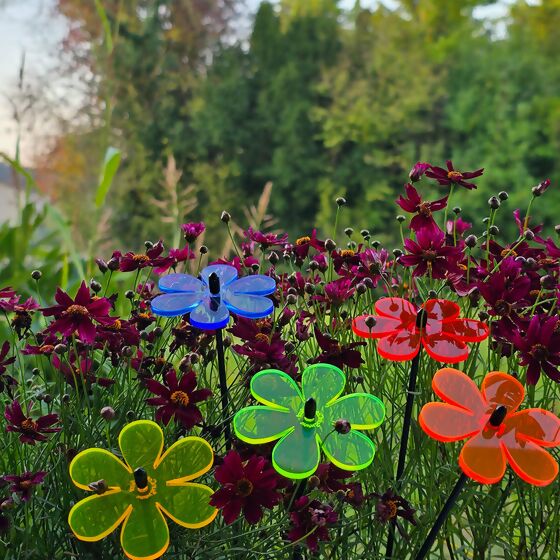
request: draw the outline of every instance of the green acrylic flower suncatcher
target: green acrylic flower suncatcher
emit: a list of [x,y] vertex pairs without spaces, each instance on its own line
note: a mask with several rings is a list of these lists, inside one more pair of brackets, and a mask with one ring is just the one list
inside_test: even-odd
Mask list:
[[[384,418],[385,410],[383,403],[375,396],[365,393],[351,394],[341,397],[346,381],[344,373],[338,368],[329,364],[316,364],[304,369],[300,388],[290,376],[280,370],[264,370],[252,377],[250,386],[252,395],[265,406],[249,406],[237,412],[233,422],[236,436],[249,444],[261,444],[278,440],[272,454],[273,467],[282,475],[292,479],[305,479],[314,473],[319,463],[321,450],[332,463],[344,470],[361,470],[371,465],[376,449],[370,438],[358,431],[372,429],[380,425]],[[345,420],[350,423],[350,431],[342,434],[334,428],[338,420]]]
[[80,452],[70,464],[70,476],[74,484],[84,490],[92,491],[100,486],[107,489],[102,494],[96,493],[75,504],[69,513],[68,522],[77,539],[88,541],[98,541],[111,533],[123,522],[120,541],[126,556],[134,560],[153,560],[162,556],[169,546],[169,531],[165,515],[183,527],[196,529],[211,523],[216,516],[217,510],[208,504],[213,491],[208,486],[190,482],[209,470],[213,463],[213,450],[203,438],[191,436],[178,440],[162,454],[164,442],[162,429],[155,423],[146,419],[129,423],[119,434],[119,444],[125,463],[104,449],[93,448]]

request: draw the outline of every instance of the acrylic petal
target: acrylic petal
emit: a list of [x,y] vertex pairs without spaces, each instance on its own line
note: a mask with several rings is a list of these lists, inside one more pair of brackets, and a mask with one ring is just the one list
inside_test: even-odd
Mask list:
[[552,412],[537,408],[530,408],[508,415],[505,420],[506,430],[515,430],[515,437],[522,440],[531,441],[545,447],[554,447],[560,445],[560,419],[555,415]]
[[375,446],[368,436],[353,430],[346,434],[341,434],[334,432],[324,439],[322,443],[322,449],[329,460],[336,466],[345,470],[360,470],[366,468],[372,463],[375,453]]
[[79,453],[72,461],[69,468],[70,476],[75,485],[82,489],[90,491],[88,484],[104,479],[110,488],[119,488],[127,490],[132,479],[132,471],[121,461],[113,454],[103,449],[91,448]]
[[309,366],[304,370],[301,383],[304,402],[311,397],[315,400],[318,412],[320,411],[328,404],[337,399],[344,389],[346,381],[344,373],[337,367],[330,364],[319,363]]
[[422,337],[422,341],[428,355],[435,360],[447,363],[457,363],[466,360],[469,353],[469,349],[465,343],[450,336],[442,332],[442,333],[431,335],[426,335]]
[[319,443],[315,429],[311,428],[304,428],[300,424],[296,424],[293,430],[286,434],[275,446],[272,455],[273,466],[281,475],[291,479],[302,479],[311,476],[317,468],[320,458]]
[[133,472],[137,468],[142,467],[151,475],[160,456],[163,449],[163,433],[159,425],[154,422],[147,420],[139,420],[129,424],[123,428],[119,436],[119,446],[126,462]]
[[192,529],[197,529],[206,526],[214,520],[219,511],[208,503],[214,491],[207,486],[195,483],[186,483],[178,487],[173,485],[164,487],[158,491],[157,497],[158,507],[170,518],[176,523],[184,527]]
[[421,427],[429,436],[439,441],[446,442],[451,442],[461,440],[474,435],[481,430],[481,417],[473,415],[473,413],[467,410],[445,403],[433,402],[425,405],[421,411],[418,420]]
[[417,355],[420,348],[421,334],[410,330],[403,330],[380,339],[377,349],[379,354],[386,359],[397,361],[406,361],[413,358]]
[[255,444],[261,444],[273,441],[280,438],[288,432],[295,424],[299,423],[297,416],[291,411],[274,409],[266,406],[249,406],[238,411],[234,417],[233,424],[235,432],[238,438],[248,443]]
[[539,445],[531,441],[519,439],[515,437],[515,433],[513,430],[502,437],[502,443],[509,463],[512,468],[520,478],[529,483],[538,486],[545,486],[553,482],[558,474],[558,465],[555,459]]
[[464,409],[471,412],[476,417],[481,418],[487,412],[487,405],[474,381],[461,371],[451,368],[442,368],[435,373],[432,382],[432,387],[434,391],[441,399],[450,404]]
[[497,405],[505,405],[510,413],[516,410],[522,402],[524,398],[524,389],[521,383],[511,375],[501,372],[489,372],[483,380],[481,387],[482,394],[491,406],[492,410]]
[[471,478],[484,484],[491,484],[499,482],[504,477],[506,466],[506,457],[495,431],[487,430],[481,432],[466,442],[461,451],[459,458],[459,464],[464,473]]
[[376,312],[380,315],[395,318],[400,320],[402,324],[407,324],[411,322],[415,322],[417,311],[416,307],[410,302],[402,298],[394,297],[380,298],[375,304]]
[[213,450],[207,441],[197,436],[188,436],[177,441],[166,450],[159,460],[156,466],[156,475],[158,480],[167,482],[172,485],[185,483],[198,477],[207,472],[212,466],[214,458]]
[[177,292],[175,293],[168,293],[157,296],[151,301],[151,308],[153,313],[157,315],[169,317],[179,316],[190,312],[196,309],[202,302],[203,295],[199,293],[187,293]]
[[198,307],[191,312],[189,319],[190,324],[197,328],[205,330],[214,330],[221,329],[227,326],[230,316],[229,311],[223,301],[207,296]]
[[179,273],[173,273],[161,277],[157,285],[162,292],[192,292],[202,294],[206,293],[206,288],[203,282],[191,275]]
[[203,282],[207,285],[209,281],[209,277],[212,273],[216,273],[219,277],[221,289],[226,286],[235,280],[238,276],[237,270],[235,267],[228,265],[214,264],[216,265],[210,265],[204,268],[201,272],[200,276]]
[[428,313],[428,319],[439,321],[450,320],[454,319],[459,316],[460,310],[459,306],[455,303],[444,299],[431,299],[426,301],[422,307]]
[[226,289],[223,295],[223,300],[230,311],[245,318],[256,319],[264,317],[272,313],[274,306],[272,301],[268,298],[259,295],[241,294],[235,294],[228,289]]
[[[368,315],[357,316],[353,321],[352,328],[355,334],[361,337],[368,338],[379,338],[397,332],[401,327],[401,322],[397,319],[389,317]],[[370,317],[374,317],[376,324],[371,328],[367,326],[366,321]]]
[[474,319],[456,319],[452,321],[443,323],[443,331],[452,337],[463,341],[464,342],[479,342],[487,338],[489,334],[489,327],[484,323]]
[[76,503],[69,511],[68,522],[72,531],[78,539],[89,542],[94,542],[102,539],[114,531],[131,512],[132,506],[125,493],[118,491],[109,491],[101,495],[94,494]]
[[297,414],[299,413],[303,405],[303,398],[297,383],[288,375],[282,371],[269,369],[259,372],[252,377],[250,384],[252,395],[261,403],[271,407],[291,410]]
[[248,294],[265,296],[274,293],[276,290],[276,283],[274,279],[265,275],[249,275],[236,280],[227,287],[229,291],[236,294]]
[[375,396],[365,393],[355,393],[339,398],[325,408],[325,421],[332,423],[339,419],[344,419],[349,421],[352,429],[360,430],[364,430],[376,428],[383,422],[385,415],[385,408],[382,402]]
[[169,530],[165,519],[162,513],[151,500],[138,500],[125,522],[121,532],[121,545],[126,555],[133,560],[155,560],[163,555],[169,546]]

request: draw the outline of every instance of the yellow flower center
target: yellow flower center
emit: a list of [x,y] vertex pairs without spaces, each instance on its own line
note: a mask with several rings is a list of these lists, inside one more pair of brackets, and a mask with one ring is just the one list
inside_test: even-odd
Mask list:
[[37,423],[30,418],[28,418],[23,421],[22,421],[20,425],[23,430],[32,432],[37,431],[38,426]]
[[351,249],[346,249],[341,251],[341,256],[344,257],[351,257],[355,255],[355,251]]
[[311,240],[311,238],[307,236],[303,236],[305,237],[298,238],[296,241],[296,245],[299,246],[310,242]]
[[62,314],[72,317],[84,317],[89,315],[89,312],[87,308],[81,305],[74,304],[68,307],[68,309]]
[[150,259],[147,255],[141,254],[135,254],[132,256],[132,260],[139,263],[144,263],[149,261]]
[[186,392],[180,391],[176,391],[171,394],[170,400],[174,403],[174,404],[186,407],[189,403],[189,397]]
[[449,171],[447,174],[448,179],[452,181],[459,181],[463,179],[462,173],[461,173],[457,171]]

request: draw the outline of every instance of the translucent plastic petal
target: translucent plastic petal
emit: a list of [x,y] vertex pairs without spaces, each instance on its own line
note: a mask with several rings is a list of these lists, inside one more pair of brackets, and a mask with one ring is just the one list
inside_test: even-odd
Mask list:
[[158,507],[171,519],[176,523],[184,527],[192,529],[197,529],[206,526],[214,520],[217,514],[218,510],[209,504],[210,498],[214,491],[207,486],[195,483],[185,483],[185,485],[179,486],[164,486],[158,491],[157,498]]
[[372,463],[375,453],[375,447],[372,441],[365,435],[353,430],[346,434],[341,434],[334,432],[325,439],[322,444],[322,449],[329,460],[338,467],[345,470],[360,470],[366,468]]
[[474,319],[456,319],[452,321],[443,323],[443,331],[447,334],[464,342],[479,342],[487,338],[489,334],[489,327],[484,323]]
[[383,316],[392,317],[400,320],[404,324],[415,322],[417,311],[416,307],[410,302],[402,298],[391,297],[387,298],[380,298],[375,304],[375,308],[378,314]]
[[272,455],[273,466],[281,475],[291,479],[302,479],[311,476],[317,468],[320,459],[319,444],[315,429],[311,428],[305,428],[298,424],[293,429],[278,442],[274,448]]
[[382,402],[376,397],[372,395],[364,393],[355,393],[341,397],[325,408],[325,421],[332,423],[339,419],[344,419],[349,421],[352,429],[360,430],[373,429],[381,424],[385,416],[385,408]]
[[151,301],[151,307],[154,314],[169,317],[179,316],[190,312],[197,308],[202,301],[204,296],[199,293],[187,293],[177,292],[175,293],[168,293],[157,296]]
[[448,403],[459,407],[471,412],[474,417],[481,418],[484,416],[487,410],[487,405],[474,381],[461,371],[451,368],[442,368],[435,373],[432,382],[432,387],[434,391],[440,398]]
[[529,483],[538,486],[545,486],[553,482],[558,473],[558,464],[554,458],[537,444],[531,441],[522,440],[515,437],[514,430],[503,436],[502,440],[506,455],[512,468],[520,478]]
[[534,408],[527,409],[508,415],[504,422],[507,431],[514,430],[516,438],[531,441],[545,447],[552,447],[560,445],[560,419],[551,412],[541,409]]
[[121,533],[121,545],[126,555],[133,560],[154,560],[162,556],[169,546],[169,532],[167,523],[162,513],[156,506],[152,500],[137,500],[138,503],[134,505],[131,513],[125,521]]
[[490,372],[484,379],[481,386],[482,393],[490,405],[490,411],[494,409],[497,405],[502,405],[506,406],[509,412],[514,412],[522,402],[524,398],[524,389],[521,383],[512,376],[502,372]]
[[229,291],[237,294],[268,295],[274,293],[276,289],[276,283],[274,279],[265,275],[250,275],[236,280],[228,286]]
[[178,484],[190,481],[200,476],[209,470],[213,463],[214,456],[213,451],[209,443],[205,440],[199,437],[193,436],[188,436],[177,441],[167,449],[156,465],[156,475],[158,480],[164,481],[168,484]]
[[403,330],[387,336],[380,339],[378,345],[378,353],[384,358],[397,361],[404,361],[409,360],[415,357],[419,350],[421,338],[421,334],[411,330]]
[[492,484],[500,481],[504,477],[506,466],[506,457],[495,431],[491,430],[484,430],[465,443],[459,457],[459,464],[464,473],[471,478],[479,482],[486,484]]
[[[397,331],[401,328],[401,322],[397,319],[381,316],[364,315],[357,317],[353,320],[352,327],[354,333],[361,337],[368,338],[377,338],[391,334]],[[370,329],[366,324],[366,320],[370,317],[374,317],[376,324]]]
[[98,541],[112,533],[130,512],[132,507],[130,503],[122,493],[118,491],[116,492],[108,492],[102,495],[93,495],[80,501],[73,506],[69,512],[68,521],[71,529],[77,538],[84,541],[91,542]]
[[215,265],[210,265],[206,267],[201,271],[200,276],[203,282],[208,286],[208,278],[212,273],[216,273],[220,281],[220,285],[222,288],[226,286],[235,280],[238,276],[237,270],[234,266],[217,264]]
[[126,462],[130,467],[132,471],[140,467],[144,468],[152,477],[155,465],[160,456],[163,446],[163,433],[159,425],[154,422],[147,420],[138,420],[127,425],[121,432],[119,436],[119,446]]
[[268,298],[259,295],[241,294],[234,294],[228,289],[226,289],[223,294],[223,299],[229,310],[243,317],[251,319],[256,319],[264,317],[272,313],[274,307],[272,301]]
[[234,429],[237,437],[243,441],[253,444],[263,444],[280,438],[295,425],[299,423],[297,416],[291,411],[279,410],[263,406],[250,406],[242,409],[235,414],[233,422]]
[[157,285],[162,292],[195,292],[203,294],[207,289],[203,282],[191,275],[179,273],[173,273],[161,277]]
[[90,490],[88,484],[104,479],[110,488],[119,488],[127,490],[132,479],[132,471],[121,461],[111,453],[102,449],[91,448],[81,452],[71,462],[69,469],[70,476],[75,485],[85,490]]
[[428,313],[428,319],[432,319],[440,322],[446,320],[452,320],[459,316],[460,310],[459,306],[455,303],[444,299],[431,299],[426,301],[422,307]]
[[229,321],[230,313],[223,301],[220,302],[209,297],[206,297],[198,307],[191,312],[189,319],[190,324],[197,328],[205,330],[214,330],[226,327]]
[[276,408],[282,408],[291,410],[298,415],[303,406],[303,398],[297,383],[290,376],[283,372],[278,370],[263,370],[252,377],[250,385],[253,396],[261,403]]
[[320,411],[328,404],[335,400],[343,391],[346,381],[344,373],[338,368],[330,364],[325,364],[321,363],[309,366],[304,370],[301,383],[304,402],[311,397],[315,400],[317,406],[317,410]]
[[457,363],[466,360],[469,353],[469,349],[465,343],[450,336],[444,333],[430,335],[423,335],[422,341],[428,355],[435,360],[447,363]]
[[482,423],[484,416],[474,416],[473,413],[461,408],[445,403],[433,402],[425,405],[421,411],[418,420],[421,427],[429,436],[439,441],[446,442],[451,442],[461,440],[477,434],[482,428]]

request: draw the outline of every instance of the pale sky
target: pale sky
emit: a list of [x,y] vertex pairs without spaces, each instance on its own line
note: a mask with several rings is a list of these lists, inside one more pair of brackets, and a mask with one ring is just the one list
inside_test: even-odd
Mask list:
[[[56,57],[66,30],[65,19],[56,16],[54,10],[55,0],[0,0],[0,150],[14,157],[17,134],[17,126],[13,116],[13,110],[8,99],[17,91],[18,75],[23,51],[26,57],[25,68],[25,80],[39,90],[45,98],[57,98],[56,92],[60,93],[62,86],[60,80],[52,71],[56,66]],[[24,164],[29,164],[33,156],[48,139],[56,131],[51,131],[53,120],[38,101],[34,110],[27,113],[25,126],[22,132],[21,157]],[[497,18],[505,15],[507,8],[506,4],[514,0],[503,0],[496,5],[477,9],[477,18]],[[246,0],[247,12],[253,14],[261,0]],[[361,0],[362,7],[372,7],[378,4],[379,0]],[[340,5],[344,8],[350,8],[355,4],[355,0],[341,0]],[[384,4],[391,8],[394,4],[394,0],[382,0]]]

